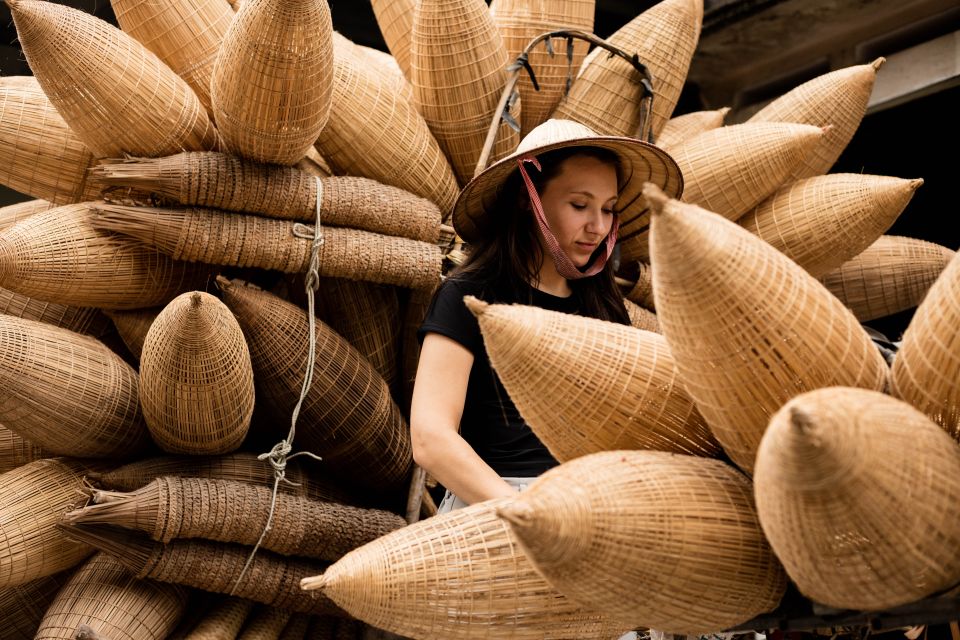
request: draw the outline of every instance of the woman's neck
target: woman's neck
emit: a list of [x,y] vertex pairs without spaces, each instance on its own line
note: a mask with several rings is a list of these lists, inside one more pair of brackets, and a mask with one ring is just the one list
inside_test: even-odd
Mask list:
[[532,283],[535,288],[549,294],[560,297],[568,297],[573,293],[568,280],[559,273],[553,260],[548,254],[544,259],[538,274],[538,278],[537,282]]

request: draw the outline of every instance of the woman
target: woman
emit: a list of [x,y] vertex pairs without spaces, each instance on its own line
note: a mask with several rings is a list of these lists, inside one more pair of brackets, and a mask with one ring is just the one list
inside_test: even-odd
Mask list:
[[414,460],[449,490],[439,509],[441,513],[485,500],[514,494],[557,463],[520,416],[489,363],[477,321],[465,307],[463,297],[470,294],[488,302],[520,303],[627,324],[629,320],[614,279],[610,258],[621,226],[629,229],[646,207],[640,195],[643,182],[653,182],[675,197],[683,186],[675,161],[657,147],[629,138],[597,136],[585,126],[570,121],[550,120],[529,132],[513,155],[494,164],[472,180],[460,193],[453,212],[454,227],[471,248],[468,258],[439,288],[419,332],[422,345],[411,411]]

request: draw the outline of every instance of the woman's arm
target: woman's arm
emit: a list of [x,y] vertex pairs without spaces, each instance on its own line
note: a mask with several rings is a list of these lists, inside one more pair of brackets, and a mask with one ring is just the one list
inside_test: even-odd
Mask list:
[[458,342],[437,333],[427,333],[422,345],[411,406],[411,424],[413,455],[416,462],[462,500],[469,504],[494,498],[513,495],[517,492],[491,468],[458,433],[465,400],[470,371],[473,363],[473,354]]

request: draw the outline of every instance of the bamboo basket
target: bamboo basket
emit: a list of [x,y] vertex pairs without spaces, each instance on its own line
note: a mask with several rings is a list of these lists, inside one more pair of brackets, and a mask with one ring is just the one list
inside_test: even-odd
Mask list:
[[0,474],[20,467],[33,461],[47,457],[39,446],[24,438],[15,432],[0,424]]
[[523,418],[555,458],[561,462],[594,452],[622,449],[650,449],[716,457],[721,450],[692,401],[680,384],[669,346],[662,336],[623,325],[521,305],[490,305],[468,295],[464,301],[478,319],[491,364]]
[[866,322],[910,309],[920,304],[930,287],[957,253],[940,245],[911,238],[895,236],[881,236],[868,248],[833,271],[819,278],[826,288],[849,307],[860,322]]
[[27,296],[0,288],[0,313],[29,320],[33,320],[99,338],[110,332],[110,319],[97,309],[71,306],[37,300]]
[[0,618],[3,622],[4,640],[34,640],[39,625],[47,609],[69,577],[70,571],[37,579],[24,584],[0,590]]
[[[490,4],[490,13],[502,37],[510,61],[515,60],[524,50],[530,41],[544,33],[564,29],[578,30],[590,33],[594,30],[595,0],[563,0],[559,2],[527,2],[523,0],[493,0]],[[545,42],[529,53],[528,60],[535,74],[539,88],[535,89],[528,76],[523,73],[517,85],[522,103],[521,124],[521,136],[525,136],[529,131],[549,118],[559,103],[565,90],[568,79],[580,69],[590,44],[580,39],[567,42],[566,46],[573,44],[573,56],[569,58],[565,47],[551,55]]]
[[366,46],[354,44],[355,50],[361,57],[366,59],[371,66],[379,73],[387,85],[392,87],[403,99],[412,102],[414,101],[413,87],[403,72],[396,60],[391,54]]
[[725,118],[730,110],[729,106],[718,110],[698,111],[671,118],[664,126],[657,140],[657,145],[668,152],[678,146],[704,132],[722,127]]
[[826,274],[862,252],[891,227],[912,198],[914,193],[923,183],[922,179],[909,180],[890,177],[859,174],[830,174],[801,180],[785,185],[738,221],[740,225],[785,254],[816,277]]
[[414,14],[415,0],[370,0],[379,27],[390,52],[396,60],[403,73],[408,79],[412,77],[410,69],[410,43]]
[[[414,8],[410,50],[411,78],[414,90],[414,101],[451,165],[460,184],[464,185],[472,178],[485,143],[491,120],[507,81],[507,51],[485,3],[477,0],[419,0]],[[491,154],[491,161],[495,161],[513,152],[519,141],[518,132],[501,122]],[[521,111],[519,101],[510,114],[520,123]]]
[[828,73],[801,85],[770,103],[750,118],[749,122],[793,122],[831,128],[820,143],[789,176],[789,181],[825,174],[834,164],[857,130],[866,111],[877,73],[885,59],[881,57],[870,64],[854,66]]
[[197,96],[185,81],[133,38],[98,18],[67,6],[36,0],[14,0],[9,4],[24,54],[45,93],[77,137],[98,157],[119,157],[123,155],[161,156],[185,150],[215,150],[220,144],[219,136]]
[[539,571],[555,588],[577,602],[636,627],[643,626],[674,633],[697,635],[722,631],[777,607],[788,581],[759,524],[750,481],[724,462],[655,451],[612,451],[583,457],[546,472],[519,497],[507,501],[498,509]]
[[426,199],[370,179],[349,176],[318,179],[295,168],[261,164],[225,154],[210,152],[193,152],[155,159],[147,158],[126,160],[102,165],[91,171],[96,180],[108,185],[130,187],[151,191],[186,205],[195,205],[249,213],[267,217],[315,222],[318,188],[320,192],[321,219],[324,225],[344,226],[390,235],[436,243],[439,236],[440,212],[436,205]]
[[288,612],[264,606],[258,606],[251,615],[238,636],[238,640],[279,640],[280,637],[292,614]]
[[[664,0],[639,15],[608,38],[608,42],[630,54],[636,53],[652,75],[654,95],[651,131],[655,140],[669,119],[678,101],[700,33],[703,17],[703,0]],[[598,49],[588,55],[579,74],[568,95],[560,103],[552,117],[579,121],[601,135],[634,136],[638,129],[642,89],[633,66],[621,58],[610,57]]]
[[332,62],[333,58],[332,25],[330,10],[326,0],[248,0],[237,12],[223,38],[212,73],[211,96],[216,123],[226,147],[236,154],[263,162],[290,165],[301,159],[317,139],[329,118],[333,84]]
[[141,358],[144,341],[149,330],[161,310],[158,308],[124,311],[110,311],[106,313],[112,321],[121,339],[130,352],[137,360]]
[[955,256],[936,280],[917,309],[902,339],[902,345],[894,362],[891,381],[894,395],[908,402],[934,420],[956,439],[960,441],[960,342],[956,341],[957,329],[960,324],[960,260]]
[[185,640],[235,640],[254,606],[253,601],[232,597],[226,597],[215,604],[193,630],[185,636]]
[[180,587],[136,579],[118,562],[103,552],[92,557],[72,575],[51,604],[43,618],[36,635],[36,640],[72,640],[78,627],[83,623],[109,640],[165,640],[178,623],[187,606],[187,590]]
[[57,206],[47,201],[40,199],[35,199],[0,207],[0,232],[35,214],[48,210]]
[[415,639],[509,638],[515,640],[614,638],[629,628],[583,609],[552,588],[535,570],[506,524],[496,516],[496,508],[506,502],[505,498],[484,502],[410,525],[351,552],[327,569],[325,574],[303,580],[304,589],[319,589],[354,617],[381,629]]
[[655,333],[660,333],[659,323],[654,313],[625,298],[623,301],[629,317],[632,327]]
[[667,198],[650,184],[643,192],[654,208],[650,245],[654,270],[654,289],[658,320],[674,355],[681,380],[715,435],[733,461],[748,473],[752,470],[758,444],[771,414],[796,394],[822,387],[840,385],[883,390],[888,372],[886,362],[850,311],[802,268],[746,230],[716,214]]
[[960,580],[960,559],[955,552],[960,542],[960,449],[944,431],[908,404],[877,392],[839,387],[813,391],[794,398],[773,416],[758,452],[755,479],[757,507],[765,534],[793,580],[804,594],[828,607],[873,611],[908,604],[952,586]]
[[653,290],[653,277],[652,268],[649,263],[640,262],[637,266],[638,268],[638,274],[636,282],[627,295],[628,299],[644,308],[652,311],[656,311],[655,300]]

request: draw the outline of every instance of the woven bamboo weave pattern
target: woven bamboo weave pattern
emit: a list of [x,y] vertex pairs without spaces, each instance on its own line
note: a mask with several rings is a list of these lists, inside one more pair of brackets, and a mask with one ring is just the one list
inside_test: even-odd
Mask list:
[[478,319],[490,361],[523,418],[560,463],[589,453],[619,449],[655,449],[695,455],[715,456],[721,452],[693,402],[681,386],[668,344],[662,336],[609,322],[520,305],[490,305],[468,296],[464,301]]
[[36,636],[37,640],[73,640],[78,625],[85,624],[110,640],[164,640],[175,627],[186,609],[188,592],[185,588],[136,579],[118,562],[107,554],[98,553],[85,562],[71,577],[47,610]]
[[237,636],[238,640],[278,640],[292,613],[260,605],[255,609],[246,622],[241,633]]
[[910,201],[914,193],[923,183],[922,179],[909,180],[890,177],[859,174],[832,174],[805,179],[787,184],[739,220],[739,224],[779,250],[816,277],[829,272],[860,253],[887,231]]
[[627,295],[627,298],[644,308],[655,311],[655,301],[653,293],[653,289],[652,268],[650,264],[642,262],[638,264],[638,275],[636,283]]
[[0,618],[4,624],[4,637],[8,640],[34,640],[39,625],[48,607],[69,577],[69,571],[42,578],[20,585],[0,590]]
[[380,74],[386,84],[390,86],[404,99],[412,102],[414,100],[413,87],[401,69],[395,58],[387,52],[361,45],[354,45],[356,53],[367,60],[370,65]]
[[227,597],[215,604],[191,632],[185,636],[185,640],[235,640],[239,632],[254,606],[253,601],[232,597]]
[[882,236],[868,248],[833,271],[819,278],[826,288],[843,302],[862,323],[912,308],[920,304],[930,287],[957,253],[940,245],[916,239],[897,236]]
[[628,628],[581,608],[548,585],[525,556],[505,522],[496,517],[496,508],[506,502],[501,499],[479,503],[450,513],[420,521],[355,550],[327,569],[325,574],[304,581],[304,589],[319,589],[356,618],[386,631],[417,639],[506,638],[518,639],[615,638]]
[[0,207],[0,232],[16,224],[22,220],[32,215],[55,207],[55,205],[45,200],[40,199],[36,199],[2,207]]
[[160,310],[157,308],[126,311],[113,311],[107,312],[123,342],[133,356],[139,360],[142,354],[143,344],[149,330]]
[[219,136],[197,96],[186,82],[132,37],[96,17],[63,5],[35,0],[14,0],[10,7],[24,54],[45,93],[75,134],[99,157],[119,157],[126,153],[145,156],[161,156],[185,150],[215,150],[220,144]]
[[814,391],[794,398],[774,415],[758,451],[755,478],[757,508],[765,533],[791,578],[805,595],[828,606],[861,610],[880,610],[910,603],[960,582],[960,559],[955,552],[960,540],[960,448],[943,430],[914,408],[901,401],[873,391],[837,387]]
[[38,321],[95,337],[102,336],[110,331],[110,319],[97,309],[85,307],[76,307],[33,299],[27,296],[0,288],[0,313],[25,319]]
[[410,42],[415,4],[415,0],[370,0],[379,27],[390,52],[407,78],[412,77],[410,71]]
[[315,147],[307,150],[306,156],[296,163],[294,167],[313,176],[322,178],[331,176],[332,172],[328,164],[317,151]]
[[0,473],[4,473],[22,466],[30,462],[46,457],[40,447],[0,424]]
[[411,290],[404,303],[400,337],[401,361],[400,373],[401,381],[398,397],[402,398],[402,406],[409,416],[413,390],[419,361],[420,345],[417,334],[420,326],[425,318],[431,302],[435,288]]
[[325,0],[247,0],[230,23],[216,58],[211,83],[211,96],[216,122],[225,144],[232,152],[258,161],[290,165],[301,159],[316,140],[329,118],[333,83],[332,61],[333,57],[332,24],[329,6]]
[[800,266],[749,232],[718,215],[695,206],[664,198],[659,190],[647,187],[643,192],[654,208],[650,246],[654,268],[654,291],[658,319],[675,358],[680,378],[716,437],[733,461],[747,472],[752,469],[757,447],[771,415],[794,395],[825,386],[842,385],[882,390],[889,370],[880,353],[848,309]]
[[627,310],[631,323],[634,328],[641,329],[655,333],[660,333],[659,324],[654,313],[639,305],[625,298],[623,299],[624,305]]
[[786,574],[764,537],[756,514],[751,483],[737,470],[720,461],[653,451],[612,451],[583,457],[548,471],[518,497],[505,503],[499,510],[535,564],[551,584],[572,599],[627,623],[682,634],[696,634],[720,631],[777,607],[786,587]]
[[726,116],[730,110],[729,106],[721,109],[709,111],[700,111],[686,114],[672,118],[666,123],[656,140],[658,146],[668,151],[701,133],[721,127]]
[[[608,38],[608,42],[631,55],[635,53],[652,74],[654,95],[651,131],[655,139],[668,121],[679,98],[700,33],[703,16],[703,0],[664,0],[636,17]],[[638,108],[642,94],[636,70],[622,58],[609,56],[599,49],[588,55],[569,94],[559,105],[553,117],[575,120],[586,125],[601,135],[635,136],[637,132],[640,114]]]

